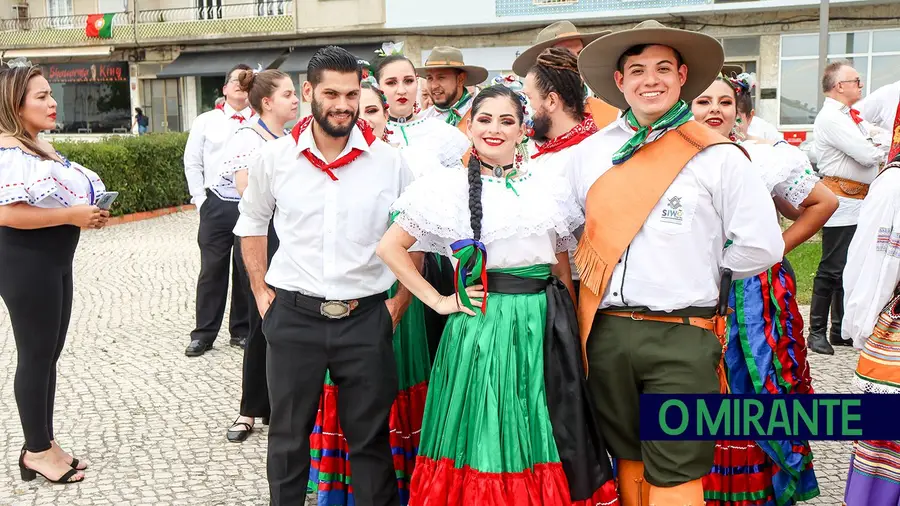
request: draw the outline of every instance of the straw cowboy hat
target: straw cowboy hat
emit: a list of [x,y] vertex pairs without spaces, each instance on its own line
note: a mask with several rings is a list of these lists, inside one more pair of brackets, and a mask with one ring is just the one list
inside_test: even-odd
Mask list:
[[479,66],[466,65],[461,51],[455,47],[443,46],[439,46],[434,48],[427,59],[424,66],[415,69],[417,73],[420,77],[427,78],[427,70],[446,69],[454,69],[466,72],[467,76],[465,86],[473,86],[483,83],[488,77],[489,73],[487,69]]
[[602,37],[589,44],[581,53],[578,60],[579,70],[587,85],[601,98],[608,103],[622,110],[630,108],[623,94],[616,85],[614,78],[619,58],[631,47],[639,45],[661,45],[670,47],[678,51],[688,69],[687,79],[681,90],[681,99],[689,102],[701,94],[715,79],[723,68],[724,58],[724,51],[721,45],[716,39],[701,33],[685,30],[668,28],[653,19],[638,24],[634,28],[613,33]]
[[552,24],[540,31],[535,40],[535,44],[517,57],[513,64],[512,68],[515,74],[521,77],[525,77],[530,69],[536,62],[537,58],[544,50],[564,41],[580,39],[585,46],[597,39],[613,32],[604,31],[580,34],[576,28],[570,21],[561,21]]

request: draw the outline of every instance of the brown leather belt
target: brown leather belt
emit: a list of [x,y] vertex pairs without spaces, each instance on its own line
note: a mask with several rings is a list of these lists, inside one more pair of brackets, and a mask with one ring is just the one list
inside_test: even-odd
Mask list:
[[867,184],[843,178],[831,176],[823,176],[822,183],[832,191],[835,195],[847,198],[861,200],[865,198],[869,189],[869,185]]

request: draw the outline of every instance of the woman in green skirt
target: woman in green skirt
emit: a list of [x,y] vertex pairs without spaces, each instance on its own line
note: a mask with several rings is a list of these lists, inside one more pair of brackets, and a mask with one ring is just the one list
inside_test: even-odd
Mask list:
[[[524,140],[524,99],[505,86],[495,84],[475,97],[469,136],[474,146],[467,172],[445,171],[418,178],[394,205],[395,221],[380,243],[377,253],[417,298],[439,313],[450,315],[439,345],[428,390],[417,462],[410,487],[410,505],[487,506],[611,505],[618,502],[607,452],[589,404],[577,335],[567,251],[575,242],[572,232],[583,223],[583,216],[566,181],[552,171],[530,172],[517,146]],[[415,244],[418,249],[452,255],[457,259],[457,294],[443,297],[420,275],[407,251]]]

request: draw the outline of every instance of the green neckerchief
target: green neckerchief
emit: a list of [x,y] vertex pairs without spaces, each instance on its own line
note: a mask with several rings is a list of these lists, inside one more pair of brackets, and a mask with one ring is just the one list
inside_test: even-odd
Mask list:
[[612,160],[614,165],[618,165],[630,159],[643,144],[647,139],[652,131],[663,130],[678,127],[692,119],[692,114],[690,109],[685,101],[679,100],[669,111],[649,126],[641,126],[634,115],[632,109],[629,108],[626,113],[625,118],[631,128],[635,130],[635,134],[614,154]]
[[435,110],[441,113],[447,113],[446,123],[452,126],[457,126],[462,119],[462,116],[459,111],[472,97],[467,88],[464,87],[462,95],[458,101],[452,106],[445,109],[440,107],[436,104],[434,104]]
[[519,195],[515,188],[514,189],[512,178],[516,177],[518,173],[516,169],[514,169],[506,174],[504,178],[505,182],[505,187],[510,190],[518,197]]

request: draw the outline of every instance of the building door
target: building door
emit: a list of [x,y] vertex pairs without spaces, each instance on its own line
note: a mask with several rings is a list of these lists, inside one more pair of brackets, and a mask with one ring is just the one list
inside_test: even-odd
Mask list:
[[143,81],[143,96],[144,112],[149,118],[149,132],[162,132],[181,131],[181,120],[182,114],[178,79],[156,79]]

